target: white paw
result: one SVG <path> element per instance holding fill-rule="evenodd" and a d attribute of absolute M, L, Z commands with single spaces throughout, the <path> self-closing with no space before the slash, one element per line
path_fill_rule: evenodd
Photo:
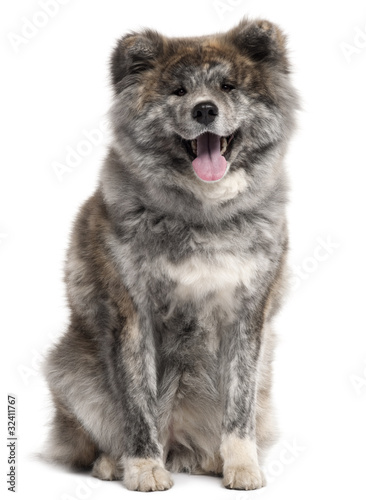
<path fill-rule="evenodd" d="M 169 489 L 173 486 L 173 481 L 169 472 L 163 467 L 161 462 L 151 459 L 126 459 L 124 462 L 124 484 L 128 490 L 148 492 L 149 491 L 161 491 Z"/>
<path fill-rule="evenodd" d="M 257 451 L 257 447 L 255 441 L 249 438 L 241 438 L 234 433 L 229 435 L 224 435 L 222 441 L 220 449 L 224 464 L 223 473 L 223 483 L 226 488 L 242 490 L 251 490 L 258 489 L 265 486 L 265 478 L 258 464 Z"/>
<path fill-rule="evenodd" d="M 238 466 L 234 467 L 228 467 L 224 469 L 223 483 L 225 487 L 230 489 L 245 490 L 253 490 L 258 489 L 265 486 L 265 479 L 263 473 L 258 466 L 254 466 Z"/>

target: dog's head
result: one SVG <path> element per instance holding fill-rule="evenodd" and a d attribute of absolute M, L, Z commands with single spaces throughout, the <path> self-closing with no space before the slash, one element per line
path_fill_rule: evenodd
<path fill-rule="evenodd" d="M 289 82 L 289 64 L 287 59 L 284 35 L 276 26 L 266 21 L 251 21 L 243 20 L 237 27 L 227 33 L 196 38 L 166 38 L 155 32 L 148 30 L 141 33 L 132 33 L 122 38 L 113 52 L 111 63 L 112 81 L 115 93 L 115 100 L 112 110 L 112 117 L 116 139 L 121 145 L 129 161 L 140 165 L 147 175 L 157 175 L 168 168 L 180 175 L 194 177 L 197 182 L 218 182 L 225 176 L 241 169 L 245 170 L 248 177 L 255 177 L 253 172 L 255 161 L 285 143 L 293 125 L 293 110 L 296 106 L 296 95 Z M 150 168 L 146 158 L 150 158 Z"/>

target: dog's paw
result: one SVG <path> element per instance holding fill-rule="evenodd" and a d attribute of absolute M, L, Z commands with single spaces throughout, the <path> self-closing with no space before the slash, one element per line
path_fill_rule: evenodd
<path fill-rule="evenodd" d="M 263 473 L 258 466 L 239 466 L 233 467 L 234 466 L 225 468 L 224 472 L 223 483 L 225 487 L 229 489 L 246 490 L 253 490 L 258 489 L 265 486 L 265 478 Z"/>
<path fill-rule="evenodd" d="M 117 464 L 117 462 L 108 456 L 103 453 L 94 463 L 92 471 L 92 475 L 97 478 L 103 480 L 109 481 L 122 479 L 123 475 L 123 471 L 121 466 Z"/>
<path fill-rule="evenodd" d="M 161 491 L 169 489 L 173 486 L 173 481 L 170 474 L 163 466 L 161 462 L 151 459 L 141 459 L 129 458 L 124 461 L 124 484 L 128 490 L 148 492 L 149 491 Z"/>
<path fill-rule="evenodd" d="M 251 490 L 258 489 L 265 486 L 265 478 L 258 464 L 257 451 L 257 447 L 254 440 L 247 438 L 241 438 L 234 434 L 223 436 L 223 438 L 220 451 L 224 462 L 223 475 L 223 483 L 226 488 L 242 490 Z"/>

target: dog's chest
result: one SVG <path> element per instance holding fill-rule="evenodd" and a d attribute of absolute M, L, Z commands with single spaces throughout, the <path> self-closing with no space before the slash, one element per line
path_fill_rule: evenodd
<path fill-rule="evenodd" d="M 188 314 L 191 309 L 207 320 L 211 315 L 223 317 L 231 321 L 244 295 L 249 296 L 255 293 L 260 278 L 267 268 L 269 263 L 268 256 L 259 250 L 253 250 L 253 239 L 259 235 L 252 227 L 245 234 L 236 227 L 231 227 L 227 230 L 209 231 L 205 228 L 196 229 L 181 225 L 164 223 L 152 226 L 149 221 L 140 225 L 138 233 L 128 244 L 116 246 L 114 252 L 118 260 L 124 282 L 128 287 L 136 302 L 144 309 L 154 310 L 156 314 L 171 317 L 176 314 Z"/>
<path fill-rule="evenodd" d="M 250 293 L 255 287 L 256 277 L 260 271 L 260 257 L 246 251 L 240 244 L 240 239 L 235 238 L 227 239 L 219 234 L 202 237 L 192 237 L 188 244 L 190 248 L 182 258 L 178 259 L 169 258 L 169 255 L 162 255 L 155 262 L 155 271 L 163 282 L 169 283 L 168 289 L 170 294 L 168 298 L 173 306 L 184 306 L 184 304 L 194 304 L 201 313 L 207 317 L 211 312 L 230 319 L 235 313 L 240 295 L 239 290 L 243 289 Z"/>
<path fill-rule="evenodd" d="M 166 259 L 161 261 L 161 272 L 167 276 L 174 284 L 174 293 L 176 297 L 182 300 L 194 300 L 198 301 L 215 296 L 219 300 L 225 300 L 225 296 L 230 299 L 238 286 L 242 285 L 247 288 L 251 288 L 257 269 L 257 261 L 252 257 L 246 257 L 227 252 L 217 252 L 206 255 L 201 253 L 193 254 L 185 258 L 178 262 L 173 262 Z"/>

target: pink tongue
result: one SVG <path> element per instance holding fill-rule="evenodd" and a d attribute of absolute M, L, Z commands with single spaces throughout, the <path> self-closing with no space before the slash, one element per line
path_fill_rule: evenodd
<path fill-rule="evenodd" d="M 205 181 L 215 181 L 220 179 L 225 175 L 227 163 L 225 158 L 220 153 L 220 136 L 207 132 L 197 138 L 197 156 L 192 163 L 194 170 L 199 178 Z"/>

